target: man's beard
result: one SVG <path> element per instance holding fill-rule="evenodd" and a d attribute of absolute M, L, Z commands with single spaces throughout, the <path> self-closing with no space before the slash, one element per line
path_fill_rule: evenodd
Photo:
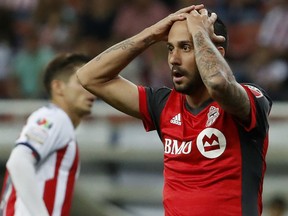
<path fill-rule="evenodd" d="M 185 83 L 178 84 L 173 81 L 173 85 L 174 89 L 178 92 L 184 94 L 189 95 L 193 94 L 199 90 L 199 88 L 202 88 L 204 84 L 198 71 L 196 67 L 194 72 L 188 72 L 188 71 L 183 69 L 178 66 L 173 66 L 171 70 L 172 72 L 172 80 L 173 80 L 173 76 L 176 76 L 180 74 L 180 75 L 185 77 Z M 195 75 L 190 75 L 193 74 Z"/>
<path fill-rule="evenodd" d="M 194 93 L 196 89 L 195 88 L 195 84 L 194 86 L 192 82 L 191 82 L 181 86 L 177 84 L 176 84 L 173 82 L 174 89 L 178 92 L 184 94 L 190 95 Z"/>

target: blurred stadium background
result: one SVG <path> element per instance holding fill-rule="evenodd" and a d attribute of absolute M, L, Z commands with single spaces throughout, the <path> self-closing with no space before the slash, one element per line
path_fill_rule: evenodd
<path fill-rule="evenodd" d="M 264 192 L 263 197 L 266 216 L 269 201 L 276 195 L 288 200 L 288 72 L 288 0 L 205 0 L 201 1 L 183 0 L 0 0 L 0 152 L 1 182 L 3 178 L 6 161 L 16 138 L 28 115 L 34 110 L 47 102 L 41 83 L 42 69 L 55 54 L 66 51 L 86 53 L 95 56 L 112 44 L 132 35 L 185 5 L 201 3 L 216 13 L 227 24 L 230 44 L 227 58 L 239 82 L 254 82 L 265 88 L 275 102 L 270 119 L 271 124 L 270 143 L 267 158 L 267 171 L 264 183 Z M 78 139 L 81 151 L 82 166 L 73 204 L 72 216 L 109 216 L 113 215 L 122 216 L 163 216 L 161 199 L 162 195 L 162 147 L 156 133 L 146 133 L 141 122 L 122 114 L 100 101 L 96 101 L 91 118 L 87 118 L 77 130 Z M 122 74 L 136 83 L 153 86 L 171 85 L 167 66 L 165 44 L 160 44 L 152 47 L 132 62 Z"/>

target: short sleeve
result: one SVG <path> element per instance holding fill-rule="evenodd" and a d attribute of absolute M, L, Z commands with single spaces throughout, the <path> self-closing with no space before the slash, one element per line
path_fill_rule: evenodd
<path fill-rule="evenodd" d="M 249 84 L 244 84 L 246 85 L 242 85 L 245 90 L 247 93 L 250 101 L 251 111 L 250 113 L 251 117 L 250 125 L 249 125 L 244 128 L 248 131 L 249 131 L 256 127 L 257 126 L 263 126 L 266 132 L 268 129 L 268 117 L 270 113 L 272 105 L 272 102 L 270 98 L 264 90 L 259 87 L 255 85 Z"/>
<path fill-rule="evenodd" d="M 142 116 L 142 120 L 145 130 L 148 131 L 154 130 L 155 128 L 153 124 L 153 122 L 150 115 L 148 106 L 146 90 L 143 86 L 138 86 L 139 96 L 139 104 L 140 112 Z"/>
<path fill-rule="evenodd" d="M 38 161 L 46 157 L 53 152 L 66 146 L 73 136 L 73 128 L 71 124 L 70 120 L 63 111 L 57 110 L 52 110 L 46 111 L 40 110 L 33 113 L 28 119 L 21 132 L 20 137 L 16 140 L 16 144 L 23 144 L 27 146 L 32 149 Z"/>

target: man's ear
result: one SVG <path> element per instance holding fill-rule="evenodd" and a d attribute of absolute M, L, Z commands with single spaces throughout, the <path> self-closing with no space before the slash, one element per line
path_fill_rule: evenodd
<path fill-rule="evenodd" d="M 51 83 L 51 90 L 52 94 L 57 95 L 62 95 L 64 90 L 64 83 L 62 81 L 58 80 L 53 80 Z"/>
<path fill-rule="evenodd" d="M 217 46 L 217 48 L 223 57 L 224 57 L 226 53 L 224 48 L 221 46 Z"/>

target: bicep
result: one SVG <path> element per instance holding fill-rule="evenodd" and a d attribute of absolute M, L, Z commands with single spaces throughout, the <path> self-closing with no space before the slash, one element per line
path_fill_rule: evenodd
<path fill-rule="evenodd" d="M 137 85 L 136 85 L 128 80 L 120 76 L 117 77 L 109 81 L 102 84 L 96 84 L 99 86 L 95 86 L 90 89 L 90 91 L 96 95 L 104 101 L 116 109 L 129 115 L 137 118 L 141 118 L 141 116 L 139 106 L 139 96 L 138 89 Z"/>

